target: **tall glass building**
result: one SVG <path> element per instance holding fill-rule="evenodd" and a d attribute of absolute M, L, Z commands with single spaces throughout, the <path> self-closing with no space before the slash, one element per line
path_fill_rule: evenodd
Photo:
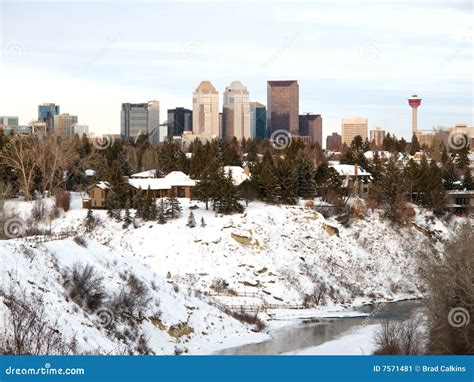
<path fill-rule="evenodd" d="M 266 108 L 266 106 L 258 102 L 250 102 L 250 110 L 252 118 L 252 138 L 268 138 L 267 131 Z"/>
<path fill-rule="evenodd" d="M 181 136 L 184 131 L 192 131 L 192 110 L 181 107 L 177 107 L 174 109 L 168 109 L 167 113 L 168 131 L 168 136 Z"/>
<path fill-rule="evenodd" d="M 121 111 L 121 135 L 123 139 L 131 138 L 135 138 L 142 134 L 148 134 L 148 103 L 140 103 L 136 104 L 128 103 L 123 103 Z"/>
<path fill-rule="evenodd" d="M 51 134 L 54 128 L 54 116 L 55 116 L 60 114 L 60 106 L 53 103 L 42 103 L 44 104 L 38 106 L 38 121 L 47 123 L 46 124 L 46 132 Z"/>

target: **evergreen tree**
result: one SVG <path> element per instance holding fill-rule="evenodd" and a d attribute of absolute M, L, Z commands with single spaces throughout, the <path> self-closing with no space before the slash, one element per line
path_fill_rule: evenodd
<path fill-rule="evenodd" d="M 302 154 L 297 158 L 296 167 L 298 179 L 298 195 L 305 199 L 310 199 L 314 197 L 315 191 L 314 168 L 312 164 L 309 160 L 306 155 Z"/>
<path fill-rule="evenodd" d="M 416 134 L 413 134 L 412 136 L 412 140 L 410 146 L 410 155 L 413 155 L 421 150 L 421 146 L 420 145 Z"/>
<path fill-rule="evenodd" d="M 180 216 L 182 210 L 179 201 L 176 196 L 176 194 L 174 189 L 173 187 L 170 191 L 169 195 L 166 199 L 165 206 L 165 216 L 171 218 L 176 218 Z"/>
<path fill-rule="evenodd" d="M 249 202 L 254 200 L 257 196 L 258 195 L 258 191 L 256 183 L 251 180 L 246 180 L 240 184 L 238 188 L 239 188 L 239 192 L 242 198 L 245 200 L 246 206 L 248 206 Z"/>
<path fill-rule="evenodd" d="M 321 196 L 323 201 L 328 202 L 332 198 L 337 198 L 339 199 L 342 195 L 342 186 L 343 182 L 339 174 L 334 168 L 330 167 L 325 163 L 324 163 L 317 167 L 315 178 L 316 186 L 318 195 Z"/>
<path fill-rule="evenodd" d="M 416 162 L 412 159 L 410 159 L 405 166 L 403 170 L 403 174 L 404 188 L 409 195 L 412 200 L 415 201 L 418 199 L 419 188 L 420 184 L 420 176 L 421 176 L 419 167 Z"/>
<path fill-rule="evenodd" d="M 223 170 L 218 172 L 218 177 L 216 180 L 216 197 L 214 200 L 214 209 L 219 213 L 228 214 L 236 212 L 241 213 L 244 209 L 239 202 L 239 197 L 237 189 L 233 183 L 232 175 L 230 171 L 225 175 Z"/>
<path fill-rule="evenodd" d="M 276 167 L 276 174 L 278 181 L 279 187 L 279 191 L 277 194 L 277 199 L 278 203 L 285 204 L 296 204 L 298 201 L 298 177 L 295 169 L 288 160 L 279 158 L 277 162 Z"/>
<path fill-rule="evenodd" d="M 160 224 L 164 224 L 166 223 L 166 219 L 165 204 L 163 199 L 160 199 L 160 205 L 158 209 L 158 223 Z"/>
<path fill-rule="evenodd" d="M 125 210 L 123 222 L 123 227 L 126 228 L 131 224 L 132 220 L 130 214 L 130 199 L 127 198 L 125 206 Z"/>
<path fill-rule="evenodd" d="M 109 192 L 107 196 L 105 206 L 109 217 L 117 219 L 120 219 L 121 209 L 120 201 L 117 196 L 117 195 L 111 192 Z"/>
<path fill-rule="evenodd" d="M 404 192 L 402 180 L 402 175 L 400 171 L 393 160 L 391 159 L 388 163 L 380 179 L 376 185 L 378 202 L 384 207 L 386 216 L 392 219 L 396 219 L 398 209 L 405 204 L 403 196 Z"/>
<path fill-rule="evenodd" d="M 474 190 L 474 185 L 470 169 L 468 168 L 467 168 L 464 174 L 463 181 L 463 189 L 470 190 Z"/>
<path fill-rule="evenodd" d="M 206 224 L 204 218 L 205 217 L 201 217 L 201 227 L 206 227 Z"/>
<path fill-rule="evenodd" d="M 158 211 L 156 203 L 156 198 L 153 197 L 151 203 L 149 211 L 149 219 L 150 221 L 154 221 L 157 220 L 158 216 Z"/>
<path fill-rule="evenodd" d="M 442 173 L 435 160 L 431 160 L 429 167 L 429 176 L 428 187 L 426 191 L 427 199 L 426 197 L 427 206 L 433 209 L 436 214 L 441 214 L 444 210 L 446 205 L 445 196 L 445 191 L 443 185 Z"/>
<path fill-rule="evenodd" d="M 456 165 L 459 169 L 463 170 L 469 167 L 470 161 L 468 156 L 470 152 L 470 149 L 468 145 L 467 145 L 456 151 Z M 466 141 L 468 141 L 467 139 L 466 137 Z"/>
<path fill-rule="evenodd" d="M 368 166 L 368 170 L 371 174 L 375 182 L 381 177 L 383 170 L 383 166 L 382 161 L 378 152 L 376 150 L 375 152 L 372 160 Z"/>
<path fill-rule="evenodd" d="M 258 186 L 260 191 L 260 195 L 262 200 L 268 203 L 278 203 L 278 196 L 281 192 L 280 185 L 276 173 L 275 165 L 274 164 L 273 159 L 269 151 L 267 151 L 264 156 L 262 161 L 258 167 L 255 175 L 258 180 Z M 252 178 L 255 177 L 253 173 Z"/>
<path fill-rule="evenodd" d="M 113 161 L 112 166 L 108 174 L 107 180 L 110 184 L 110 189 L 109 194 L 113 194 L 116 202 L 117 202 L 119 208 L 124 208 L 126 200 L 128 196 L 128 185 L 124 178 L 124 174 L 121 167 L 117 161 Z"/>
<path fill-rule="evenodd" d="M 144 198 L 144 193 L 141 187 L 139 187 L 133 199 L 133 208 L 136 209 L 136 214 L 139 218 L 143 216 L 144 206 L 145 201 Z"/>
<path fill-rule="evenodd" d="M 151 190 L 149 186 L 147 191 L 145 195 L 143 209 L 141 216 L 145 221 L 147 221 L 151 220 L 152 216 L 152 205 L 154 201 L 153 198 Z"/>
<path fill-rule="evenodd" d="M 86 232 L 92 232 L 95 221 L 95 217 L 93 216 L 93 212 L 91 207 L 91 203 L 89 203 L 88 210 L 85 221 Z"/>
<path fill-rule="evenodd" d="M 187 226 L 191 228 L 194 228 L 196 225 L 196 223 L 193 212 L 191 210 L 188 216 Z"/>

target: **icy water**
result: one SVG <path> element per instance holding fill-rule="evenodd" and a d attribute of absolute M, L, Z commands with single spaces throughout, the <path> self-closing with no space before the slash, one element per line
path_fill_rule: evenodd
<path fill-rule="evenodd" d="M 419 300 L 404 301 L 382 304 L 375 306 L 370 305 L 364 306 L 357 310 L 361 312 L 371 314 L 370 320 L 365 317 L 322 318 L 306 319 L 299 325 L 289 327 L 280 329 L 272 334 L 272 338 L 266 341 L 259 343 L 249 344 L 237 347 L 227 349 L 214 353 L 220 355 L 249 355 L 278 354 L 296 351 L 301 349 L 320 345 L 326 342 L 339 338 L 345 332 L 354 327 L 364 324 L 373 324 L 380 323 L 382 319 L 403 320 L 408 319 L 417 312 L 422 311 L 422 302 Z"/>

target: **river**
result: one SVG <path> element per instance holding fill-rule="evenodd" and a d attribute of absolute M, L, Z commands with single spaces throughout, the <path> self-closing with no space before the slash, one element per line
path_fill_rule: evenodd
<path fill-rule="evenodd" d="M 371 314 L 369 321 L 366 316 L 358 316 L 335 318 L 316 318 L 310 319 L 306 318 L 297 324 L 279 329 L 272 333 L 272 338 L 263 342 L 248 344 L 216 352 L 217 355 L 260 355 L 279 354 L 297 351 L 302 349 L 321 345 L 326 342 L 340 338 L 346 332 L 353 328 L 367 323 L 376 324 L 385 319 L 397 320 L 402 321 L 408 319 L 416 313 L 422 312 L 422 301 L 418 300 L 403 301 L 363 306 L 356 310 L 362 313 Z"/>

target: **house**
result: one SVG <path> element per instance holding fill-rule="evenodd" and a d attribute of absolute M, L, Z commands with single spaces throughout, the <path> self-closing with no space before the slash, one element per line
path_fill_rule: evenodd
<path fill-rule="evenodd" d="M 451 210 L 455 212 L 468 214 L 474 212 L 474 190 L 451 190 L 447 192 L 447 207 Z"/>
<path fill-rule="evenodd" d="M 156 178 L 156 176 L 157 174 L 155 169 L 151 169 L 153 170 L 149 170 L 134 174 L 133 174 L 129 177 L 134 178 Z"/>
<path fill-rule="evenodd" d="M 358 195 L 360 197 L 364 197 L 368 196 L 370 188 L 370 183 L 372 178 L 370 173 L 367 172 L 357 165 L 339 164 L 329 164 L 329 167 L 334 168 L 338 173 L 343 180 L 342 186 L 345 190 L 347 195 L 354 194 Z"/>
<path fill-rule="evenodd" d="M 135 174 L 127 180 L 129 187 L 130 197 L 133 197 L 140 188 L 145 192 L 150 191 L 154 197 L 159 198 L 166 197 L 170 195 L 171 190 L 174 190 L 176 196 L 180 198 L 191 198 L 191 189 L 196 185 L 196 181 L 191 179 L 187 175 L 180 171 L 174 171 L 162 178 L 147 177 L 144 173 Z M 87 197 L 83 202 L 83 207 L 87 209 L 89 201 L 92 208 L 104 208 L 110 187 L 109 182 L 99 182 L 89 187 L 88 191 L 89 197 L 86 203 Z M 141 174 L 141 176 L 133 177 Z"/>
<path fill-rule="evenodd" d="M 230 172 L 231 172 L 231 174 L 234 186 L 238 186 L 244 182 L 245 181 L 250 179 L 250 175 L 249 168 L 246 166 L 243 168 L 239 166 L 224 166 L 224 171 L 226 175 Z"/>
<path fill-rule="evenodd" d="M 83 208 L 88 208 L 90 207 L 96 209 L 105 208 L 105 203 L 107 199 L 108 193 L 110 189 L 110 183 L 102 181 L 92 185 L 88 187 L 88 197 L 83 198 Z"/>

